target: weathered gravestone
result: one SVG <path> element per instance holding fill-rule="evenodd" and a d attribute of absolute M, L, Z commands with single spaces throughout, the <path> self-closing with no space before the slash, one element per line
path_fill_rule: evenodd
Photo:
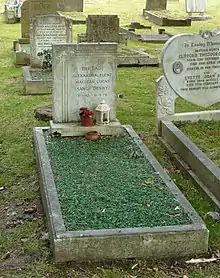
<path fill-rule="evenodd" d="M 42 68 L 42 54 L 45 50 L 51 52 L 52 50 L 52 44 L 55 43 L 72 42 L 72 23 L 71 19 L 64 17 L 56 15 L 46 15 L 42 16 L 37 16 L 31 20 L 30 31 L 30 42 L 31 50 L 30 55 L 31 67 L 37 67 Z"/>
<path fill-rule="evenodd" d="M 220 101 L 220 33 L 215 31 L 201 31 L 200 34 L 183 34 L 175 36 L 166 43 L 163 50 L 161 63 L 163 68 L 165 78 L 170 88 L 179 96 L 195 104 L 206 107 Z"/>
<path fill-rule="evenodd" d="M 117 15 L 88 15 L 86 22 L 86 34 L 78 34 L 78 43 L 85 42 L 114 42 L 122 44 L 127 44 L 127 40 L 128 34 L 121 32 L 121 28 L 119 26 L 119 19 Z M 118 48 L 118 66 L 139 66 L 154 65 L 158 65 L 158 59 L 150 55 L 144 51 L 137 48 L 133 49 L 126 47 L 122 48 L 120 45 Z"/>
<path fill-rule="evenodd" d="M 188 17 L 192 19 L 193 20 L 204 20 L 211 19 L 211 17 L 209 16 L 205 16 L 206 8 L 207 10 L 207 5 L 206 0 L 185 0 L 186 12 L 188 13 Z M 199 15 L 194 15 L 197 14 Z"/>
<path fill-rule="evenodd" d="M 27 0 L 25 1 L 24 1 L 22 6 L 21 9 L 21 38 L 28 38 L 29 36 L 29 1 Z"/>
<path fill-rule="evenodd" d="M 43 16 L 38 16 L 32 19 L 31 23 L 30 32 L 31 51 L 30 52 L 30 61 L 31 67 L 23 67 L 24 74 L 24 78 L 26 90 L 26 94 L 42 94 L 51 93 L 52 79 L 52 43 L 72 43 L 72 19 L 61 16 L 55 15 L 45 15 Z"/>
<path fill-rule="evenodd" d="M 73 132 L 80 132 L 75 125 L 75 127 L 75 131 L 70 131 L 68 130 L 74 127 L 72 124 L 66 125 L 64 124 L 73 123 L 78 123 L 80 119 L 79 112 L 80 107 L 86 107 L 94 111 L 94 110 L 99 103 L 104 100 L 110 106 L 110 121 L 116 124 L 115 92 L 116 88 L 117 48 L 117 43 L 81 43 L 79 44 L 58 44 L 53 45 L 53 122 L 51 125 L 53 132 L 57 130 L 67 136 L 72 136 Z"/>
<path fill-rule="evenodd" d="M 87 41 L 90 42 L 119 42 L 119 19 L 117 15 L 88 15 L 87 19 L 86 20 L 86 27 L 87 25 L 86 33 Z"/>
<path fill-rule="evenodd" d="M 167 6 L 167 0 L 147 0 L 146 3 L 146 8 L 144 9 L 149 10 L 166 10 Z"/>

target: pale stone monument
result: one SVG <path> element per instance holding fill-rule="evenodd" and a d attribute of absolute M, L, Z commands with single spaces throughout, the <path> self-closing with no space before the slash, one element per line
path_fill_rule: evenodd
<path fill-rule="evenodd" d="M 148 10 L 166 10 L 167 6 L 167 0 L 146 0 L 146 5 L 145 9 Z"/>
<path fill-rule="evenodd" d="M 175 98 L 180 97 L 192 103 L 203 107 L 207 107 L 220 101 L 220 32 L 216 31 L 201 31 L 200 34 L 182 34 L 172 37 L 165 45 L 163 49 L 161 62 L 164 75 L 157 80 L 157 100 L 156 102 L 157 120 L 164 119 L 173 119 L 180 120 L 182 116 L 190 120 L 194 117 L 189 113 L 175 114 Z M 201 112 L 201 116 L 198 113 L 197 117 L 203 117 Z M 208 114 L 207 112 L 205 117 L 208 118 Z"/>
<path fill-rule="evenodd" d="M 185 3 L 186 11 L 188 15 L 188 17 L 192 19 L 193 20 L 201 20 L 210 19 L 210 17 L 205 16 L 206 11 L 207 7 L 207 5 L 206 0 L 185 0 Z M 195 15 L 196 14 L 198 15 Z"/>
<path fill-rule="evenodd" d="M 110 123 L 106 126 L 92 127 L 96 130 L 101 128 L 101 134 L 111 134 L 113 127 L 113 129 L 120 125 L 116 119 L 116 108 L 115 101 L 116 97 L 115 93 L 116 89 L 117 49 L 117 43 L 82 43 L 78 44 L 53 44 L 53 89 L 52 93 L 53 97 L 53 120 L 51 123 L 51 129 L 52 133 L 59 131 L 63 136 L 77 136 L 86 131 L 77 123 L 80 121 L 80 117 L 79 113 L 80 107 L 86 107 L 94 112 L 98 105 L 104 101 L 109 106 L 110 112 L 109 117 Z"/>
<path fill-rule="evenodd" d="M 72 42 L 72 20 L 68 18 L 62 16 L 56 15 L 46 15 L 42 16 L 39 16 L 32 18 L 30 28 L 30 58 L 31 66 L 41 68 L 42 66 L 42 57 L 41 53 L 45 50 L 49 50 L 52 51 L 52 44 L 57 43 Z"/>

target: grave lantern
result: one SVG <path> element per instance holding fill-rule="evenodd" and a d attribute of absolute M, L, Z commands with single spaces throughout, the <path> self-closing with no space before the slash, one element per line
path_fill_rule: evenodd
<path fill-rule="evenodd" d="M 110 107 L 106 104 L 104 100 L 96 107 L 95 111 L 96 123 L 97 124 L 108 124 L 110 121 Z"/>

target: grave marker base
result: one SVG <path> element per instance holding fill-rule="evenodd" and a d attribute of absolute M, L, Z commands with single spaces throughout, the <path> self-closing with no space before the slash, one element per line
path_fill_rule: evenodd
<path fill-rule="evenodd" d="M 50 130 L 51 134 L 55 134 L 53 133 L 59 134 L 63 137 L 77 136 L 81 136 L 85 135 L 85 133 L 92 131 L 97 131 L 101 133 L 101 135 L 119 135 L 123 133 L 124 131 L 119 121 L 114 122 L 110 122 L 110 124 L 106 125 L 96 125 L 89 127 L 87 127 L 81 126 L 80 122 L 78 123 L 55 123 L 52 121 L 50 121 Z"/>
<path fill-rule="evenodd" d="M 34 94 L 34 95 L 39 94 L 51 94 L 52 89 L 52 72 L 51 75 L 51 79 L 43 77 L 43 74 L 44 75 L 48 75 L 48 72 L 43 70 L 37 69 L 33 69 L 29 66 L 27 66 L 22 68 L 23 70 L 23 74 L 25 90 L 25 94 L 29 95 Z M 41 75 L 42 77 L 43 78 L 36 79 L 38 78 L 33 78 L 32 75 L 33 73 L 37 75 Z"/>

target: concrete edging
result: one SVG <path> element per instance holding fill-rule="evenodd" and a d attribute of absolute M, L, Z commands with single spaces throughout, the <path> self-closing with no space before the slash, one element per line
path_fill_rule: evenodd
<path fill-rule="evenodd" d="M 208 237 L 209 233 L 204 223 L 177 187 L 163 169 L 133 129 L 129 126 L 123 126 L 129 134 L 135 141 L 152 165 L 166 183 L 168 187 L 180 203 L 191 219 L 193 224 L 187 225 L 147 228 L 112 229 L 79 231 L 66 231 L 63 220 L 49 159 L 47 152 L 43 131 L 49 129 L 49 127 L 45 128 L 34 127 L 34 138 L 36 157 L 39 175 L 40 185 L 44 209 L 46 214 L 49 230 L 54 259 L 58 262 L 74 260 L 75 261 L 96 261 L 131 258 L 154 259 L 167 259 L 179 257 L 189 257 L 203 254 L 207 252 L 208 248 Z"/>
<path fill-rule="evenodd" d="M 161 136 L 162 136 L 161 140 L 163 144 L 171 155 L 175 160 L 180 168 L 187 172 L 187 177 L 192 179 L 195 184 L 201 189 L 209 200 L 214 206 L 216 208 L 220 211 L 220 170 L 199 148 L 181 131 L 174 125 L 171 121 L 161 120 L 161 129 L 162 131 Z"/>

